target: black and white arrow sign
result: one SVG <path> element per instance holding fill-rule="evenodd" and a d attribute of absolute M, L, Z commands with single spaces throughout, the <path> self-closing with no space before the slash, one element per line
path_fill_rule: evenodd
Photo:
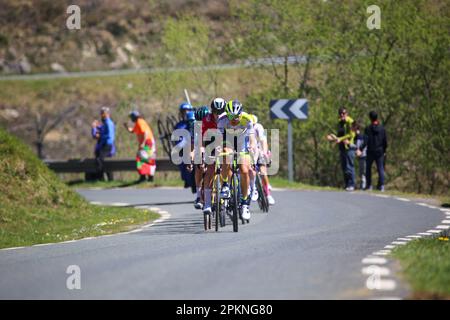
<path fill-rule="evenodd" d="M 308 118 L 308 101 L 305 99 L 297 99 L 293 100 L 285 99 L 279 99 L 277 100 L 271 100 L 270 105 L 270 111 L 272 119 L 303 119 L 303 120 Z"/>

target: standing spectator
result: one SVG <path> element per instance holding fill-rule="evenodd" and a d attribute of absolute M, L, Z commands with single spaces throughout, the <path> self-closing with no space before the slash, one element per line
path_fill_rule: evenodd
<path fill-rule="evenodd" d="M 95 120 L 92 124 L 91 134 L 93 138 L 97 140 L 95 151 L 95 156 L 97 171 L 97 179 L 104 181 L 104 161 L 105 157 L 112 157 L 115 153 L 115 126 L 114 122 L 110 119 L 110 109 L 107 107 L 102 107 L 100 111 L 101 122 Z M 113 181 L 113 176 L 112 172 L 106 172 L 109 181 Z"/>
<path fill-rule="evenodd" d="M 355 139 L 355 143 L 353 146 L 356 151 L 356 155 L 358 158 L 358 173 L 360 180 L 360 189 L 365 191 L 366 185 L 366 166 L 367 150 L 367 146 L 362 148 L 364 141 L 364 136 L 361 132 L 361 128 L 359 122 L 355 121 L 352 126 L 352 130 L 356 133 Z"/>
<path fill-rule="evenodd" d="M 135 110 L 135 111 L 130 112 L 129 116 L 132 122 L 134 122 L 134 127 L 132 128 L 128 127 L 127 123 L 123 123 L 125 127 L 129 133 L 135 133 L 138 141 L 138 150 L 136 156 L 137 171 L 138 171 L 140 177 L 138 182 L 143 182 L 147 179 L 153 182 L 156 169 L 156 145 L 153 133 L 150 127 L 139 112 Z"/>
<path fill-rule="evenodd" d="M 367 188 L 372 191 L 372 185 L 371 168 L 374 161 L 375 161 L 377 167 L 378 175 L 378 182 L 377 189 L 383 192 L 385 189 L 384 162 L 385 157 L 387 148 L 387 140 L 386 133 L 384 127 L 380 123 L 378 119 L 378 114 L 374 111 L 369 112 L 369 116 L 371 123 L 365 130 L 364 141 L 362 147 L 367 146 L 366 176 L 367 182 Z"/>
<path fill-rule="evenodd" d="M 351 130 L 352 123 L 355 121 L 349 116 L 345 106 L 338 109 L 339 118 L 337 134 L 338 135 L 330 134 L 327 137 L 328 140 L 334 142 L 339 146 L 341 166 L 343 173 L 346 191 L 354 191 L 355 187 L 355 170 L 354 166 L 355 150 L 349 147 L 354 143 L 355 132 Z"/>

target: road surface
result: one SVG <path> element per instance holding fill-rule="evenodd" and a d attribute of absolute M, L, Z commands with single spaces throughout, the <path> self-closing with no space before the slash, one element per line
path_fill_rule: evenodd
<path fill-rule="evenodd" d="M 202 214 L 192 206 L 193 198 L 189 191 L 175 188 L 143 189 L 78 190 L 88 200 L 103 203 L 123 203 L 156 207 L 169 213 L 168 219 L 138 232 L 52 245 L 0 251 L 0 299 L 366 299 L 389 296 L 406 297 L 409 289 L 399 281 L 393 291 L 369 290 L 366 286 L 367 275 L 361 273 L 363 259 L 400 237 L 423 232 L 438 225 L 442 219 L 442 211 L 393 198 L 382 198 L 365 193 L 281 190 L 273 192 L 277 202 L 268 214 L 262 213 L 253 206 L 254 210 L 250 224 L 241 226 L 238 233 L 233 233 L 230 224 L 219 232 L 203 230 Z M 78 265 L 81 271 L 81 290 L 69 290 L 65 284 L 69 276 L 66 272 L 69 265 Z"/>

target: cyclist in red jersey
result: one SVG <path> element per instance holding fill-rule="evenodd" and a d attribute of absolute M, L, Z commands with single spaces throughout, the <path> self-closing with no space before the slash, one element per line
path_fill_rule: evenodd
<path fill-rule="evenodd" d="M 210 143 L 213 143 L 213 141 L 207 141 L 206 144 L 204 138 L 206 133 L 210 130 L 217 130 L 217 121 L 219 117 L 223 113 L 225 109 L 226 101 L 222 98 L 215 98 L 211 103 L 211 113 L 206 116 L 202 119 L 202 146 L 205 147 Z M 211 164 L 207 164 L 206 169 L 204 180 L 204 202 L 205 200 L 203 211 L 205 213 L 212 214 L 211 203 L 211 197 L 212 187 L 214 175 L 214 163 Z"/>

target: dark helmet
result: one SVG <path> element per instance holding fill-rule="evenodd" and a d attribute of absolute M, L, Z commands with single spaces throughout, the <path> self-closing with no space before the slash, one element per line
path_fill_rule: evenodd
<path fill-rule="evenodd" d="M 136 110 L 132 111 L 129 114 L 130 119 L 131 119 L 134 123 L 140 115 L 140 113 Z"/>
<path fill-rule="evenodd" d="M 199 108 L 195 111 L 195 119 L 198 121 L 200 121 L 206 116 L 210 113 L 208 108 L 207 106 L 203 106 Z"/>

